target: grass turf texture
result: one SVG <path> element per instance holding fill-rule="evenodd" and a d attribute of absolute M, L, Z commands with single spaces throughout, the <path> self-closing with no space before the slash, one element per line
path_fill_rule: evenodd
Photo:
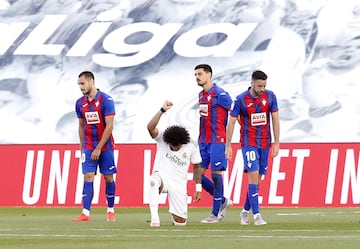
<path fill-rule="evenodd" d="M 230 208 L 224 220 L 215 224 L 204 224 L 199 222 L 209 214 L 210 209 L 194 208 L 189 209 L 189 218 L 187 227 L 175 227 L 170 224 L 170 217 L 166 208 L 160 208 L 161 228 L 149 228 L 149 212 L 147 208 L 116 208 L 117 222 L 106 222 L 105 208 L 93 208 L 91 213 L 92 218 L 90 222 L 72 222 L 71 219 L 79 214 L 81 208 L 0 208 L 0 249 L 52 249 L 59 248 L 70 249 L 115 248 L 150 249 L 155 248 L 159 249 L 164 248 L 176 249 L 181 248 L 218 248 L 222 249 L 233 248 L 300 249 L 319 249 L 360 248 L 360 209 L 352 208 L 335 208 L 316 209 L 294 208 L 262 208 L 262 214 L 268 224 L 264 226 L 254 226 L 251 218 L 251 224 L 247 226 L 240 226 L 239 221 L 239 213 L 241 208 Z"/>

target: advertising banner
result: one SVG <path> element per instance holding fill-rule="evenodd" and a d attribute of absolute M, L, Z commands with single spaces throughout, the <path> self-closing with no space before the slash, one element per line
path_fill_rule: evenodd
<path fill-rule="evenodd" d="M 261 205 L 271 207 L 357 207 L 360 203 L 360 144 L 319 144 L 312 144 L 282 144 L 279 156 L 269 159 L 269 166 L 268 173 L 261 183 L 259 192 Z M 0 179 L 0 206 L 81 206 L 82 196 L 83 177 L 79 161 L 80 153 L 78 145 L 0 145 L 0 161 L 2 168 Z M 151 173 L 156 148 L 154 144 L 121 144 L 116 147 L 116 159 L 118 170 L 116 177 L 116 198 L 115 202 L 117 207 L 146 207 L 148 203 L 148 196 L 149 177 Z M 234 144 L 233 149 L 234 153 L 233 160 L 229 161 L 228 169 L 224 174 L 224 188 L 225 196 L 231 198 L 237 207 L 243 205 L 247 187 L 247 178 L 243 171 L 243 161 L 239 146 Z M 195 185 L 191 170 L 188 175 L 188 203 L 192 206 L 204 207 L 211 206 L 211 197 L 203 190 L 202 199 L 198 204 L 192 201 Z M 101 175 L 97 174 L 95 182 L 93 206 L 106 206 L 104 183 Z M 167 200 L 166 194 L 162 194 L 161 203 L 165 204 Z"/>

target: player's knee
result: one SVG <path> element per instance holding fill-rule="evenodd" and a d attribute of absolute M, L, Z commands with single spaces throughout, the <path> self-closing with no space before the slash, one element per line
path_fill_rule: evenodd
<path fill-rule="evenodd" d="M 110 175 L 108 174 L 103 176 L 106 183 L 110 183 L 114 181 L 113 175 L 111 173 Z"/>
<path fill-rule="evenodd" d="M 152 175 L 150 178 L 150 187 L 159 188 L 161 184 L 161 179 L 160 177 L 156 175 Z"/>
<path fill-rule="evenodd" d="M 176 215 L 172 214 L 172 224 L 175 226 L 185 226 L 187 222 L 187 219 L 182 217 L 180 217 Z"/>
<path fill-rule="evenodd" d="M 214 173 L 212 173 L 212 179 L 216 188 L 217 185 L 222 185 L 223 183 L 222 178 L 222 174 Z"/>

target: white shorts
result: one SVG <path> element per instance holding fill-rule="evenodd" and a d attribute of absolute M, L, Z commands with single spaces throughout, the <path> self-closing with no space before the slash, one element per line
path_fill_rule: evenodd
<path fill-rule="evenodd" d="M 186 183 L 184 184 L 179 183 L 159 174 L 157 174 L 161 177 L 163 184 L 163 188 L 162 193 L 167 193 L 168 197 L 169 209 L 169 213 L 174 214 L 182 218 L 187 219 L 188 217 L 188 203 L 187 205 L 188 198 L 187 191 L 187 187 Z"/>

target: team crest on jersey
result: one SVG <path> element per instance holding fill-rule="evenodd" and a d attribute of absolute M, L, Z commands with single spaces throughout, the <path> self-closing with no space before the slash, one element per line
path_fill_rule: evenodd
<path fill-rule="evenodd" d="M 96 124 L 100 123 L 100 120 L 99 113 L 95 111 L 96 112 L 85 112 L 85 117 L 87 125 L 88 124 Z"/>
<path fill-rule="evenodd" d="M 208 95 L 207 97 L 207 101 L 210 101 L 211 99 L 211 95 Z"/>
<path fill-rule="evenodd" d="M 95 102 L 95 106 L 98 107 L 100 104 L 98 100 Z"/>
<path fill-rule="evenodd" d="M 199 104 L 199 112 L 201 116 L 208 116 L 208 105 L 206 104 Z"/>
<path fill-rule="evenodd" d="M 267 117 L 265 112 L 260 112 L 262 113 L 255 113 L 251 114 L 251 125 L 253 126 L 266 125 L 267 123 Z"/>
<path fill-rule="evenodd" d="M 187 153 L 185 151 L 182 156 L 185 160 L 187 157 Z"/>
<path fill-rule="evenodd" d="M 266 106 L 267 102 L 264 98 L 262 101 L 263 106 Z"/>

